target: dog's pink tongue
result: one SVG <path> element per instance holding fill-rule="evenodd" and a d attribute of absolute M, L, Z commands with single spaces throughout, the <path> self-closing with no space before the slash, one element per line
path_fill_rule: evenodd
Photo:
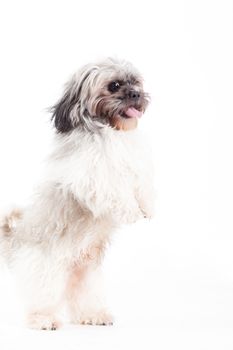
<path fill-rule="evenodd" d="M 142 112 L 138 110 L 133 107 L 129 107 L 131 108 L 128 108 L 125 112 L 126 115 L 131 118 L 140 118 L 142 116 Z"/>

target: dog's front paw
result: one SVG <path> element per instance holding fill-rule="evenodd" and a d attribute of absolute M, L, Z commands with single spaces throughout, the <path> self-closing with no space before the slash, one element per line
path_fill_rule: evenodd
<path fill-rule="evenodd" d="M 140 210 L 142 211 L 144 218 L 145 218 L 150 220 L 154 218 L 154 210 L 152 209 L 148 209 L 150 208 L 144 209 L 144 208 Z"/>
<path fill-rule="evenodd" d="M 99 325 L 106 326 L 113 325 L 113 318 L 111 314 L 104 310 L 100 310 L 100 311 L 93 312 L 89 314 L 83 314 L 80 318 L 79 323 L 83 325 Z"/>
<path fill-rule="evenodd" d="M 155 218 L 154 217 L 154 204 L 152 203 L 142 202 L 138 205 L 140 205 L 140 208 L 144 218 L 151 219 Z"/>
<path fill-rule="evenodd" d="M 55 330 L 58 328 L 60 328 L 61 324 L 59 321 L 57 321 L 53 315 L 40 313 L 32 313 L 28 315 L 27 323 L 29 327 L 30 328 L 40 330 Z"/>

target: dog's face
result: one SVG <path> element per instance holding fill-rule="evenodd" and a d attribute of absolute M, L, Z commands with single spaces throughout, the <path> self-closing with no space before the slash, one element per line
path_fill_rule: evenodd
<path fill-rule="evenodd" d="M 140 75 L 130 63 L 123 61 L 117 61 L 112 59 L 108 59 L 103 62 L 96 64 L 90 64 L 82 68 L 79 72 L 75 74 L 67 85 L 66 89 L 62 98 L 53 108 L 53 118 L 55 126 L 60 133 L 64 133 L 69 132 L 76 128 L 81 127 L 94 131 L 104 125 L 108 124 L 118 129 L 128 130 L 136 127 L 138 118 L 144 113 L 148 103 L 148 95 L 144 93 L 143 89 L 142 78 Z"/>

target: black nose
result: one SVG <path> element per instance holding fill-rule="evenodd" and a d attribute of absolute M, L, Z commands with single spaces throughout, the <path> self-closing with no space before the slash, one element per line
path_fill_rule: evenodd
<path fill-rule="evenodd" d="M 134 100 L 138 100 L 140 97 L 140 92 L 134 90 L 130 90 L 128 93 L 128 98 Z"/>

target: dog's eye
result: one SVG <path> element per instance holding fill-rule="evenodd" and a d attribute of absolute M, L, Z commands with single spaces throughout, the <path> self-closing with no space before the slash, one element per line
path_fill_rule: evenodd
<path fill-rule="evenodd" d="M 113 93 L 117 92 L 120 88 L 121 86 L 119 81 L 115 81 L 111 82 L 108 86 L 108 90 L 112 93 Z"/>

